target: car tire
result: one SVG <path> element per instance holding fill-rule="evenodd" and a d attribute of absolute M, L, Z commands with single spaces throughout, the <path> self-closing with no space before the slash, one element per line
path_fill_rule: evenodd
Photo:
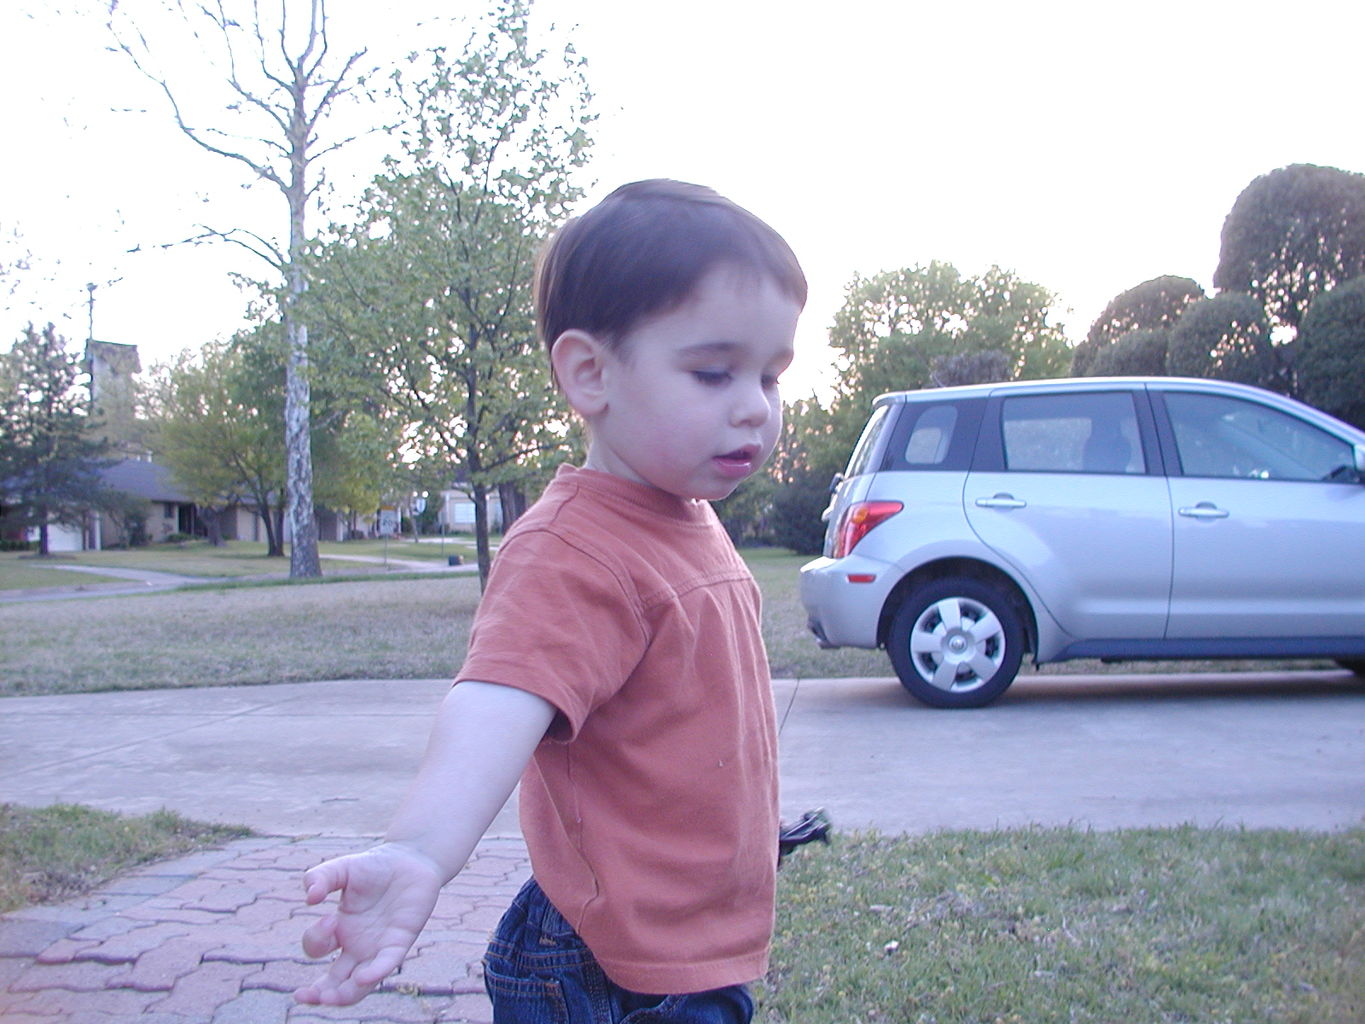
<path fill-rule="evenodd" d="M 939 579 L 910 593 L 897 610 L 889 628 L 887 650 L 904 689 L 923 703 L 940 708 L 978 708 L 993 702 L 1011 685 L 1019 669 L 1026 642 L 1022 616 L 1011 596 L 997 585 L 967 577 Z"/>
<path fill-rule="evenodd" d="M 1337 664 L 1360 677 L 1365 678 L 1365 659 L 1337 659 Z"/>

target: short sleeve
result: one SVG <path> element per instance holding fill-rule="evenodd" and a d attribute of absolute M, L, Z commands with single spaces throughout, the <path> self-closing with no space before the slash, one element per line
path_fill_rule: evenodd
<path fill-rule="evenodd" d="M 648 645 L 648 628 L 629 575 L 605 557 L 544 529 L 521 532 L 505 541 L 497 554 L 471 632 L 468 654 L 455 681 L 474 680 L 508 686 L 539 696 L 557 708 L 561 718 L 552 730 L 552 738 L 566 742 L 576 736 L 589 714 L 618 691 L 644 655 Z"/>

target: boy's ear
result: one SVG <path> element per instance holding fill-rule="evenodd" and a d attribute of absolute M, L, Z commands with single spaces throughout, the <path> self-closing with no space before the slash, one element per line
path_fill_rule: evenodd
<path fill-rule="evenodd" d="M 605 409 L 609 351 L 596 337 L 582 330 L 573 329 L 564 332 L 556 340 L 551 350 L 551 364 L 556 378 L 570 405 L 581 417 L 591 417 Z"/>

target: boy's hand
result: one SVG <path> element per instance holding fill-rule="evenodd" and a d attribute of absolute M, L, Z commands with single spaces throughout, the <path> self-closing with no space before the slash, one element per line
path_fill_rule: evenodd
<path fill-rule="evenodd" d="M 342 893 L 337 911 L 309 925 L 303 936 L 303 951 L 312 958 L 338 951 L 325 974 L 314 983 L 295 990 L 294 997 L 299 1003 L 344 1006 L 358 1002 L 399 966 L 429 918 L 444 880 L 433 861 L 402 844 L 386 843 L 363 853 L 329 860 L 304 873 L 306 901 L 310 906 L 322 902 L 331 891 Z"/>

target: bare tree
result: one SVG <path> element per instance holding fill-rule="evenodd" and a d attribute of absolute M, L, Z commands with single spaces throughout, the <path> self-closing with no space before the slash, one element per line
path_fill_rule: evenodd
<path fill-rule="evenodd" d="M 0 298 L 7 298 L 17 291 L 19 276 L 31 269 L 30 262 L 32 254 L 22 246 L 22 236 L 17 228 L 0 225 Z"/>
<path fill-rule="evenodd" d="M 309 329 L 294 309 L 306 286 L 302 260 L 308 207 L 326 180 L 318 161 L 355 138 L 345 135 L 323 146 L 319 128 L 339 100 L 362 81 L 357 68 L 365 49 L 334 59 L 329 51 L 325 0 L 276 0 L 277 17 L 261 14 L 261 0 L 172 0 L 170 6 L 192 33 L 204 57 L 213 59 L 232 96 L 215 123 L 201 124 L 189 118 L 181 98 L 184 81 L 173 82 L 160 68 L 156 46 L 119 8 L 119 0 L 110 0 L 108 24 L 116 45 L 164 93 L 179 131 L 205 151 L 243 164 L 256 179 L 272 184 L 286 199 L 290 216 L 286 248 L 264 235 L 239 226 L 224 230 L 206 226 L 193 240 L 222 239 L 242 246 L 269 263 L 280 274 L 285 286 L 282 312 L 287 347 L 285 411 L 286 477 L 291 544 L 290 577 L 319 577 L 310 431 Z M 236 134 L 227 128 L 246 124 L 248 134 Z M 305 11 L 304 21 L 289 15 Z"/>

